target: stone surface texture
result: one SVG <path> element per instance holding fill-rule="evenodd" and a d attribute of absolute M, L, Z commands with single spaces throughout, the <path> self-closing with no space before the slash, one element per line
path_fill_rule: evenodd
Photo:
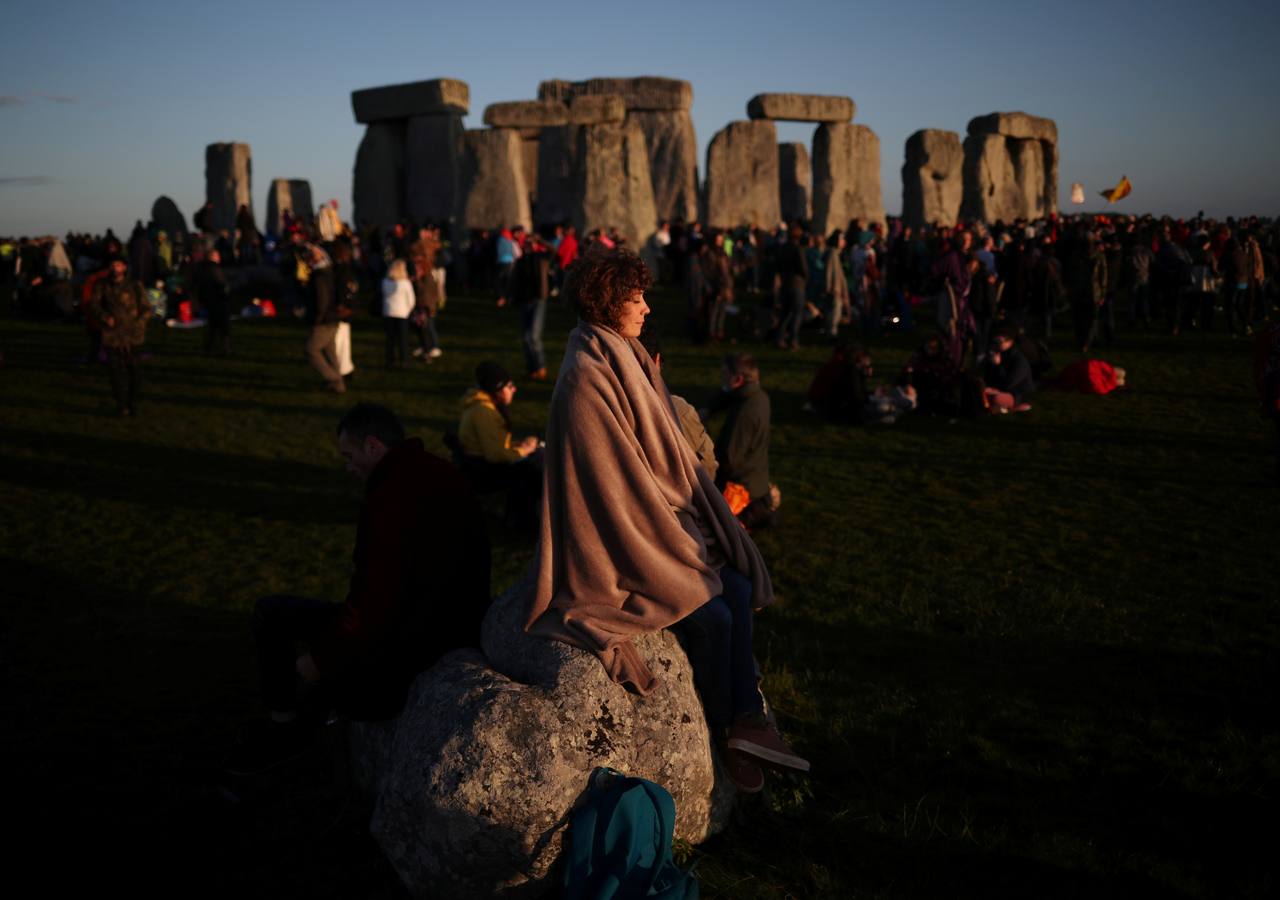
<path fill-rule="evenodd" d="M 206 147 L 206 201 L 213 204 L 210 219 L 210 226 L 214 232 L 225 229 L 234 232 L 236 214 L 242 204 L 252 209 L 251 178 L 251 152 L 249 144 L 228 142 L 211 144 Z"/>
<path fill-rule="evenodd" d="M 659 217 L 670 220 L 681 219 L 692 221 L 698 216 L 698 150 L 693 122 L 689 111 L 658 111 L 640 110 L 627 113 L 627 120 L 640 126 L 645 135 L 656 212 Z"/>
<path fill-rule="evenodd" d="M 691 108 L 693 95 L 691 83 L 682 80 L 651 76 L 594 78 L 583 81 L 549 80 L 539 83 L 538 99 L 571 101 L 574 96 L 585 95 L 612 94 L 621 96 L 628 111 L 639 110 L 687 110 Z"/>
<path fill-rule="evenodd" d="M 466 130 L 463 135 L 461 160 L 459 225 L 463 233 L 470 228 L 495 229 L 519 224 L 531 228 L 529 192 L 525 182 L 522 140 L 517 129 L 494 129 Z"/>
<path fill-rule="evenodd" d="M 569 126 L 544 129 L 540 134 L 537 170 L 537 206 L 535 212 L 535 225 L 551 225 L 573 221 L 579 191 L 577 173 L 578 134 L 583 126 Z"/>
<path fill-rule="evenodd" d="M 288 212 L 294 219 L 309 222 L 314 219 L 314 208 L 309 181 L 298 179 L 273 179 L 268 190 L 266 219 L 263 227 L 278 236 L 282 235 L 284 230 L 284 213 Z"/>
<path fill-rule="evenodd" d="M 358 147 L 353 177 L 353 218 L 356 227 L 373 226 L 389 227 L 404 216 L 406 122 L 395 122 L 374 122 L 367 126 L 365 135 Z"/>
<path fill-rule="evenodd" d="M 485 125 L 493 127 L 526 128 L 539 128 L 560 126 L 569 123 L 569 108 L 566 103 L 556 100 L 527 100 L 494 103 L 485 108 L 483 119 Z"/>
<path fill-rule="evenodd" d="M 964 155 L 959 135 L 951 131 L 932 129 L 916 131 L 908 138 L 905 148 L 905 160 L 902 169 L 903 196 L 902 215 L 905 224 L 915 228 L 939 223 L 950 226 L 956 223 L 962 200 Z"/>
<path fill-rule="evenodd" d="M 351 728 L 353 767 L 357 782 L 375 794 L 371 832 L 412 895 L 460 898 L 541 896 L 554 890 L 552 867 L 561 852 L 571 810 L 596 766 L 607 766 L 663 784 L 676 800 L 676 836 L 696 843 L 724 828 L 732 809 L 734 792 L 717 768 L 687 658 L 668 632 L 642 636 L 636 645 L 663 682 L 649 697 L 641 698 L 610 682 L 596 656 L 560 643 L 528 637 L 523 631 L 525 585 L 518 585 L 494 603 L 484 622 L 483 651 L 461 650 L 447 655 L 413 684 L 404 714 L 394 725 L 365 725 Z"/>
<path fill-rule="evenodd" d="M 1058 155 L 1056 122 L 1020 112 L 1005 112 L 976 117 L 968 123 L 968 136 L 965 141 L 963 217 L 983 220 L 989 223 L 1001 220 L 1008 222 L 1018 218 L 1034 219 L 1057 212 Z"/>
<path fill-rule="evenodd" d="M 151 210 L 151 219 L 156 225 L 158 229 L 165 231 L 170 241 L 176 243 L 184 241 L 188 233 L 188 226 L 185 218 L 173 200 L 166 196 L 160 196 L 153 204 Z"/>
<path fill-rule="evenodd" d="M 785 93 L 767 93 L 754 96 L 747 104 L 747 116 L 754 120 L 778 120 L 823 123 L 848 123 L 854 118 L 856 107 L 853 99 L 843 96 Z"/>
<path fill-rule="evenodd" d="M 467 115 L 469 111 L 469 85 L 461 80 L 442 78 L 422 81 L 377 87 L 353 91 L 351 97 L 355 119 L 358 123 L 365 124 L 382 121 L 401 120 L 423 115 Z"/>
<path fill-rule="evenodd" d="M 742 225 L 751 225 L 768 229 L 777 225 L 781 216 L 779 189 L 779 159 L 776 128 L 772 121 L 733 121 L 714 136 L 707 150 L 704 223 L 714 227 L 732 228 Z"/>
<path fill-rule="evenodd" d="M 878 136 L 867 126 L 856 124 L 829 124 L 821 124 L 814 132 L 812 157 L 813 179 L 813 229 L 820 234 L 827 234 L 837 228 L 846 229 L 852 219 L 859 219 L 866 225 L 877 222 L 885 224 L 885 215 L 880 179 L 880 149 Z"/>
<path fill-rule="evenodd" d="M 788 222 L 803 221 L 808 222 L 812 213 L 812 173 L 809 155 L 806 146 L 801 143 L 780 143 L 778 147 L 779 165 L 779 185 L 781 217 Z"/>
<path fill-rule="evenodd" d="M 568 124 L 600 124 L 622 122 L 626 118 L 627 109 L 624 99 L 618 94 L 581 94 L 573 96 L 568 105 Z"/>
<path fill-rule="evenodd" d="M 536 202 L 537 196 L 538 162 L 540 147 L 540 139 L 536 137 L 531 139 L 521 135 L 521 153 L 522 167 L 525 183 L 531 206 Z"/>
<path fill-rule="evenodd" d="M 431 115 L 410 118 L 406 123 L 404 172 L 405 184 L 404 211 L 416 221 L 443 223 L 455 218 L 459 204 L 463 126 L 461 115 Z"/>
<path fill-rule="evenodd" d="M 631 248 L 637 251 L 656 229 L 657 221 L 647 147 L 643 130 L 634 122 L 580 126 L 577 137 L 578 147 L 576 152 L 578 201 L 572 220 L 581 235 L 597 228 L 616 227 Z"/>

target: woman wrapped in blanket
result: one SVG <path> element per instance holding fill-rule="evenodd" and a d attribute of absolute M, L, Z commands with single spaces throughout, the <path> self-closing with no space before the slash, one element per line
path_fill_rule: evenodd
<path fill-rule="evenodd" d="M 770 578 L 758 549 L 733 515 L 684 438 L 660 371 L 638 339 L 649 309 L 643 296 L 652 279 L 642 260 L 625 248 L 593 250 L 569 268 L 563 291 L 581 318 L 571 334 L 552 398 L 546 437 L 544 485 L 536 584 L 526 630 L 595 652 L 614 681 L 644 695 L 658 684 L 630 638 L 669 627 L 687 650 L 707 718 L 729 771 L 740 790 L 754 793 L 763 787 L 762 763 L 807 771 L 810 765 L 790 748 L 767 717 L 752 653 L 753 612 L 774 600 Z"/>

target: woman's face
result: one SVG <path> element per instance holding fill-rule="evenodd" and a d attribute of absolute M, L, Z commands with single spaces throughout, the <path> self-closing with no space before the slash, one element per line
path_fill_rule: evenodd
<path fill-rule="evenodd" d="M 629 338 L 639 338 L 646 318 L 650 311 L 645 301 L 643 292 L 637 291 L 623 303 L 619 315 L 619 322 L 618 331 L 621 336 Z"/>
<path fill-rule="evenodd" d="M 510 406 L 516 393 L 516 387 L 513 382 L 509 381 L 498 389 L 498 400 L 504 406 Z"/>

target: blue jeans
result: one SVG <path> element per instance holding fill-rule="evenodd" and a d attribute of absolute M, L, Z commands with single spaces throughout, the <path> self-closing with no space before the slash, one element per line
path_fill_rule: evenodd
<path fill-rule="evenodd" d="M 543 343 L 543 334 L 546 312 L 546 299 L 538 299 L 521 304 L 520 311 L 522 330 L 522 339 L 526 362 L 527 372 L 532 373 L 546 367 Z"/>
<path fill-rule="evenodd" d="M 693 669 L 694 682 L 702 701 L 708 724 L 714 727 L 726 727 L 745 714 L 763 714 L 763 698 L 759 690 L 756 666 L 752 649 L 753 617 L 751 583 L 737 570 L 726 566 L 721 570 L 722 594 L 709 600 L 692 613 L 670 627 L 684 649 Z"/>

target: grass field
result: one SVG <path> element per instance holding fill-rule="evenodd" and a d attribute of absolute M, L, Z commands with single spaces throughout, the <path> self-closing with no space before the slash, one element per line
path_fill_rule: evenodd
<path fill-rule="evenodd" d="M 756 626 L 766 685 L 786 730 L 815 766 L 811 780 L 779 780 L 743 806 L 734 829 L 693 851 L 705 897 L 1264 897 L 1277 891 L 1276 793 L 1280 774 L 1277 500 L 1269 426 L 1256 415 L 1246 343 L 1221 337 L 1124 335 L 1104 357 L 1128 368 L 1130 389 L 1106 398 L 1043 392 L 1030 414 L 955 424 L 930 418 L 859 430 L 820 423 L 801 408 L 808 381 L 826 350 L 759 351 L 774 414 L 772 470 L 785 499 L 778 527 L 757 534 L 780 598 Z M 338 414 L 359 398 L 387 403 L 436 450 L 479 359 L 492 358 L 522 372 L 516 315 L 476 298 L 454 297 L 440 322 L 445 356 L 405 373 L 382 370 L 380 322 L 355 323 L 357 377 L 345 398 L 323 394 L 301 356 L 304 328 L 293 320 L 236 323 L 233 359 L 203 358 L 199 333 L 153 329 L 139 418 L 114 418 L 105 367 L 77 365 L 84 337 L 76 327 L 0 319 L 0 564 L 3 568 L 3 717 L 15 864 L 62 860 L 41 870 L 49 888 L 78 875 L 102 885 L 166 879 L 169 895 L 398 897 L 398 883 L 371 843 L 323 830 L 324 812 L 245 812 L 220 801 L 213 772 L 240 722 L 257 710 L 247 614 L 255 597 L 280 590 L 341 599 L 361 488 L 343 472 L 332 438 Z M 665 375 L 675 391 L 695 401 L 717 383 L 717 351 L 680 340 L 676 298 L 654 303 L 667 338 Z M 495 590 L 509 584 L 529 559 L 532 543 L 495 527 Z M 513 411 L 517 432 L 540 429 L 551 386 L 522 383 Z M 913 339 L 892 335 L 872 344 L 877 371 L 887 378 L 908 356 Z M 557 363 L 571 319 L 557 308 L 547 324 L 549 357 Z"/>

